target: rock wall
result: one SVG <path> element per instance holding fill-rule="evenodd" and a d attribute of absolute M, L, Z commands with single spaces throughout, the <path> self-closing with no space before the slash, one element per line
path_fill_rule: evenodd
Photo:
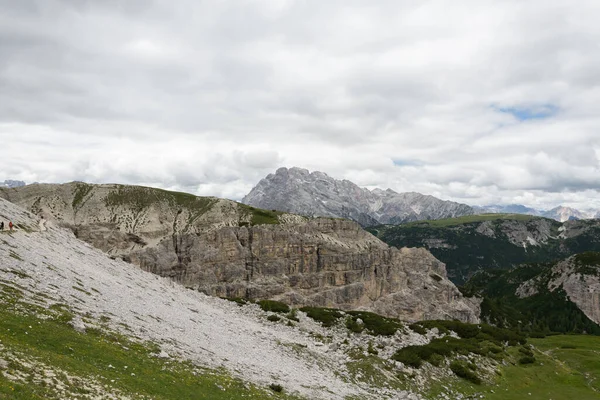
<path fill-rule="evenodd" d="M 87 185 L 75 183 L 63 185 L 35 185 L 0 193 L 12 201 L 69 226 L 78 237 L 116 257 L 120 257 L 158 275 L 167 276 L 188 287 L 216 296 L 278 299 L 297 306 L 307 305 L 370 310 L 385 315 L 413 321 L 423 319 L 457 319 L 477 323 L 479 312 L 478 303 L 464 298 L 446 276 L 445 266 L 424 249 L 398 249 L 388 246 L 352 221 L 328 218 L 307 219 L 289 214 L 278 215 L 278 224 L 254 225 L 247 206 L 223 199 L 187 198 L 176 200 L 167 192 L 154 189 L 113 185 Z"/>

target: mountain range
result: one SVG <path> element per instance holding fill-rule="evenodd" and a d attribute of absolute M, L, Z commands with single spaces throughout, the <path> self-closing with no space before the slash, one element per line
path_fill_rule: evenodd
<path fill-rule="evenodd" d="M 474 206 L 474 210 L 478 213 L 511 213 L 547 217 L 562 222 L 570 220 L 600 218 L 600 211 L 596 210 L 581 211 L 571 207 L 559 206 L 549 210 L 544 210 L 532 208 L 517 204 L 511 204 L 509 205 L 500 205 Z"/>
<path fill-rule="evenodd" d="M 384 190 L 379 189 L 371 190 L 361 187 L 347 180 L 337 180 L 320 171 L 310 172 L 306 169 L 294 168 L 279 168 L 275 174 L 270 174 L 262 180 L 242 199 L 242 203 L 265 209 L 273 209 L 308 216 L 322 216 L 352 219 L 363 226 L 370 226 L 382 224 L 396 224 L 419 220 L 446 218 L 474 214 L 473 208 L 465 204 L 441 200 L 435 197 L 414 192 L 398 193 L 390 189 Z"/>
<path fill-rule="evenodd" d="M 23 181 L 15 180 L 5 180 L 2 182 L 0 182 L 0 187 L 9 188 L 11 188 L 24 186 L 27 184 Z"/>
<path fill-rule="evenodd" d="M 298 167 L 287 168 L 283 167 L 263 179 L 242 199 L 242 203 L 261 208 L 278 210 L 302 215 L 334 217 L 352 219 L 365 227 L 386 224 L 394 225 L 421 220 L 432 220 L 487 213 L 514 213 L 547 217 L 562 222 L 575 219 L 588 219 L 600 217 L 600 211 L 581 211 L 569 207 L 559 206 L 549 210 L 540 210 L 518 204 L 475 206 L 442 200 L 432 196 L 413 192 L 398 193 L 390 189 L 384 190 L 377 188 L 372 190 L 362 188 L 350 181 L 335 179 L 320 171 L 309 171 Z"/>
<path fill-rule="evenodd" d="M 75 182 L 61 185 L 37 184 L 14 188 L 0 188 L 0 221 L 13 220 L 15 229 L 0 231 L 0 398 L 82 398 L 88 398 L 311 399 L 369 399 L 438 400 L 480 398 L 495 400 L 510 398 L 595 398 L 600 372 L 592 361 L 600 349 L 600 330 L 600 253 L 589 252 L 600 246 L 600 227 L 595 220 L 573 220 L 562 223 L 547 218 L 514 214 L 466 215 L 454 218 L 369 227 L 387 245 L 354 222 L 341 218 L 307 216 L 257 208 L 228 200 L 137 186 Z M 446 277 L 446 265 L 452 276 L 468 279 L 459 289 Z"/>

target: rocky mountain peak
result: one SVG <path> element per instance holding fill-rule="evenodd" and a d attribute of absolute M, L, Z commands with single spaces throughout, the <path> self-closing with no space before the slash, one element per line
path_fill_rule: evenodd
<path fill-rule="evenodd" d="M 378 188 L 371 190 L 363 188 L 348 180 L 337 180 L 320 171 L 311 172 L 301 168 L 279 168 L 275 174 L 270 174 L 259 182 L 242 201 L 246 204 L 267 209 L 274 209 L 302 215 L 336 217 L 352 219 L 363 226 L 370 226 L 382 224 L 396 224 L 405 222 L 453 217 L 473 214 L 473 210 L 470 206 L 449 201 L 444 201 L 431 196 L 414 192 L 398 193 L 389 188 L 385 190 Z"/>

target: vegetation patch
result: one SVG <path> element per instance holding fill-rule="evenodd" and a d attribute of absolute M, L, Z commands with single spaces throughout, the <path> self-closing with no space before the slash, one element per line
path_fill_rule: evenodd
<path fill-rule="evenodd" d="M 336 309 L 316 307 L 302 307 L 299 311 L 305 312 L 309 318 L 319 322 L 325 327 L 330 327 L 336 324 L 336 323 L 343 315 L 343 313 Z"/>
<path fill-rule="evenodd" d="M 246 215 L 250 215 L 250 225 L 279 224 L 279 219 L 278 217 L 284 213 L 280 211 L 272 210 L 266 210 L 257 208 L 243 204 L 239 203 L 240 208 Z M 242 226 L 247 224 L 240 223 L 241 227 Z"/>
<path fill-rule="evenodd" d="M 285 303 L 273 300 L 259 300 L 261 301 L 257 301 L 262 310 L 267 311 L 279 313 L 289 313 L 290 311 L 290 307 L 286 304 Z"/>
<path fill-rule="evenodd" d="M 73 197 L 72 206 L 74 210 L 78 210 L 84 204 L 85 204 L 84 200 L 88 194 L 92 191 L 93 185 L 81 182 L 77 182 L 73 190 Z"/>
<path fill-rule="evenodd" d="M 2 344 L 0 358 L 8 360 L 8 375 L 0 374 L 0 399 L 28 400 L 32 399 L 99 398 L 111 393 L 116 398 L 195 399 L 257 399 L 272 398 L 274 389 L 266 387 L 261 388 L 232 377 L 226 371 L 203 369 L 186 361 L 157 358 L 159 347 L 152 343 L 133 341 L 121 334 L 91 327 L 84 333 L 77 332 L 71 325 L 53 318 L 40 317 L 37 313 L 72 313 L 65 305 L 56 305 L 48 310 L 29 304 L 12 301 L 8 291 L 2 290 L 0 294 L 0 340 Z M 280 392 L 276 398 L 287 399 L 296 398 Z M 53 378 L 46 379 L 45 371 L 52 371 Z"/>
<path fill-rule="evenodd" d="M 471 366 L 466 363 L 462 361 L 454 361 L 450 363 L 450 369 L 458 376 L 478 385 L 481 384 L 481 378 L 473 371 Z"/>
<path fill-rule="evenodd" d="M 347 325 L 358 328 L 360 325 L 370 334 L 376 336 L 393 336 L 398 330 L 403 328 L 402 323 L 396 319 L 383 317 L 374 313 L 363 311 L 350 311 L 346 313 L 351 316 L 349 317 Z M 359 318 L 362 322 L 362 324 L 358 322 Z M 356 332 L 356 329 L 348 328 Z"/>

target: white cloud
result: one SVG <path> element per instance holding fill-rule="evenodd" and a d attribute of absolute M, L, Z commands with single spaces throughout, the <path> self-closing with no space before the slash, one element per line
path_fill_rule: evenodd
<path fill-rule="evenodd" d="M 0 180 L 9 178 L 53 182 L 79 180 L 144 184 L 239 199 L 260 179 L 280 166 L 301 166 L 369 186 L 421 192 L 473 204 L 521 202 L 528 205 L 549 207 L 563 203 L 583 208 L 600 206 L 600 119 L 596 106 L 600 102 L 599 5 L 594 1 L 540 1 L 383 1 L 375 4 L 358 1 L 226 1 L 215 3 L 151 1 L 107 2 L 54 0 L 41 2 L 0 0 L 0 141 L 6 162 L 0 163 Z"/>

